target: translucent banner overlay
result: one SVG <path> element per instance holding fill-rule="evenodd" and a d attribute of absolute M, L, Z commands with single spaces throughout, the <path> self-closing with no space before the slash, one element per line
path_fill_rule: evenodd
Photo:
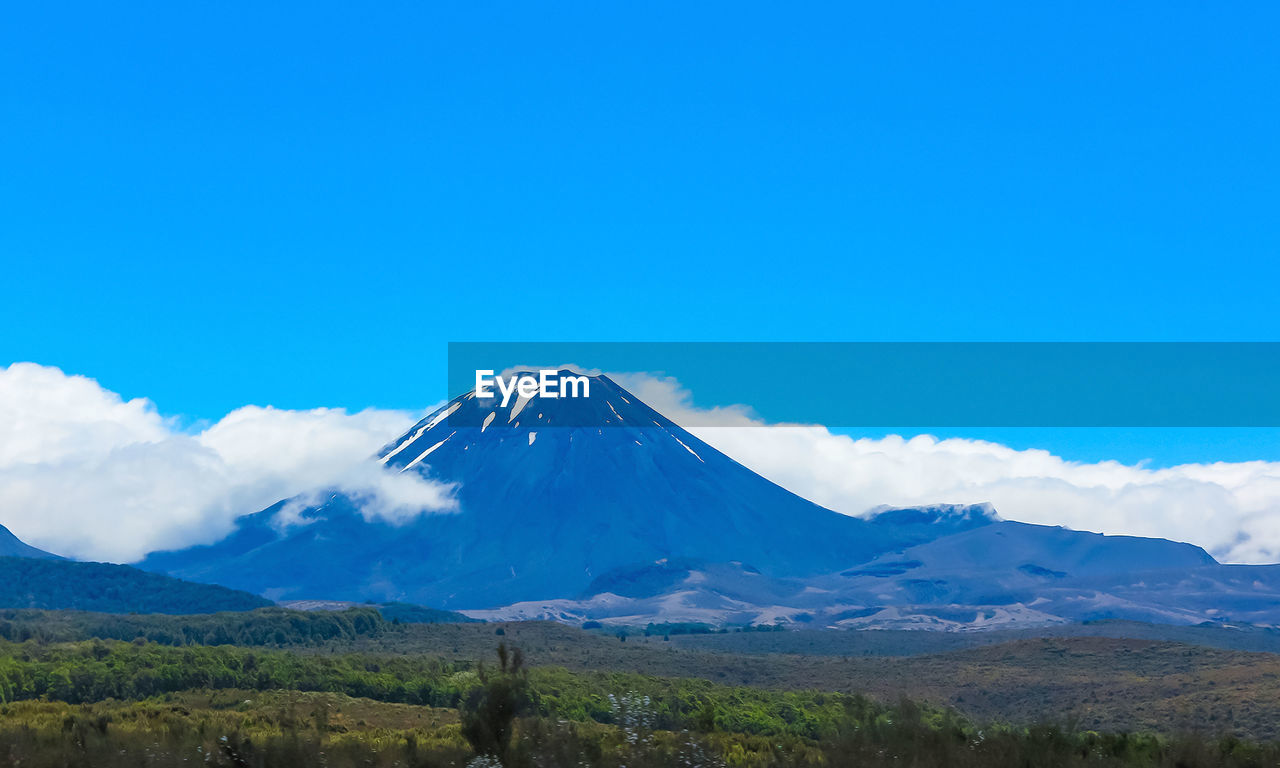
<path fill-rule="evenodd" d="M 667 380 L 691 394 L 694 408 L 681 410 L 678 420 L 685 427 L 720 425 L 724 419 L 704 411 L 718 406 L 745 405 L 765 422 L 818 424 L 835 427 L 1280 427 L 1280 343 L 888 343 L 866 342 L 450 342 L 447 386 L 452 397 L 474 390 L 478 371 L 505 373 L 573 368 L 589 374 L 603 373 L 608 379 L 593 379 L 591 397 L 633 384 L 638 374 Z M 596 408 L 568 397 L 553 401 L 537 398 L 555 410 L 555 425 L 626 427 L 631 420 L 610 412 L 602 400 Z M 481 406 L 457 409 L 459 427 L 492 413 Z M 495 398 L 477 405 L 501 404 L 502 394 L 494 387 Z M 490 419 L 492 426 L 507 426 L 516 422 Z"/>

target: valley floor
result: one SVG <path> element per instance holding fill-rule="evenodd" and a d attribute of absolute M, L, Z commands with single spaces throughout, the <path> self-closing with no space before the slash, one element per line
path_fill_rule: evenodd
<path fill-rule="evenodd" d="M 1106 637 L 1024 638 L 991 645 L 909 656 L 769 652 L 769 647 L 814 643 L 839 651 L 841 642 L 889 640 L 785 633 L 697 636 L 618 636 L 548 623 L 396 625 L 379 619 L 371 608 L 326 615 L 270 610 L 196 617 L 111 616 L 37 611 L 0 612 L 0 765 L 42 766 L 207 765 L 476 765 L 478 729 L 505 694 L 520 700 L 506 765 L 661 765 L 1248 766 L 1280 763 L 1280 656 L 1149 639 Z M 520 649 L 529 667 L 505 674 L 493 660 L 497 644 Z"/>
<path fill-rule="evenodd" d="M 630 636 L 626 641 L 557 624 L 534 622 L 502 625 L 506 637 L 538 662 L 583 672 L 624 671 L 660 676 L 702 678 L 726 684 L 786 690 L 822 690 L 865 695 L 888 703 L 903 697 L 955 708 L 974 719 L 1016 723 L 1071 722 L 1084 729 L 1172 734 L 1189 731 L 1256 739 L 1280 739 L 1280 654 L 1238 651 L 1147 639 L 1096 637 L 1030 638 L 954 651 L 909 656 L 734 652 L 705 649 L 701 644 L 728 636 L 652 637 Z M 364 639 L 357 646 L 365 649 L 422 652 L 461 662 L 482 657 L 494 640 L 494 625 L 434 625 L 416 627 L 407 635 Z M 775 635 L 788 634 L 803 639 L 798 633 L 743 633 L 737 639 L 739 648 L 775 642 Z"/>

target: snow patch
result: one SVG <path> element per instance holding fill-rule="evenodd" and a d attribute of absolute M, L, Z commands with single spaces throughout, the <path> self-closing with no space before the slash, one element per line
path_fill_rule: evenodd
<path fill-rule="evenodd" d="M 677 437 L 675 435 L 671 435 L 672 438 L 676 440 L 679 444 L 696 457 L 700 462 L 705 463 L 705 462 L 696 452 Z"/>
<path fill-rule="evenodd" d="M 428 424 L 426 428 L 428 430 L 433 428 L 442 421 L 460 408 L 462 403 L 460 401 L 452 404 L 447 408 L 435 416 Z"/>
<path fill-rule="evenodd" d="M 518 396 L 516 402 L 513 406 L 510 414 L 508 418 L 508 423 L 512 422 L 533 398 L 532 396 L 528 397 Z"/>
<path fill-rule="evenodd" d="M 401 471 L 405 471 L 414 466 L 420 462 L 434 451 L 439 448 L 453 436 L 456 434 L 456 430 L 443 440 L 433 445 L 404 467 Z"/>
<path fill-rule="evenodd" d="M 447 417 L 458 410 L 462 403 L 460 401 L 452 404 L 439 412 L 409 438 L 404 441 L 380 459 L 380 463 L 385 464 L 392 458 L 416 441 Z"/>

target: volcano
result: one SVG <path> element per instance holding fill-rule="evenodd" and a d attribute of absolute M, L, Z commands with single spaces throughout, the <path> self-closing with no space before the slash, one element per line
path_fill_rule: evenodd
<path fill-rule="evenodd" d="M 1160 539 L 1114 536 L 1001 520 L 987 504 L 875 510 L 867 519 L 846 516 L 809 502 L 740 465 L 654 410 L 607 376 L 596 375 L 582 397 L 484 398 L 471 391 L 450 401 L 383 448 L 375 458 L 388 473 L 411 473 L 453 486 L 456 506 L 390 520 L 369 513 L 367 500 L 333 490 L 317 504 L 294 498 L 242 518 L 230 535 L 215 544 L 150 555 L 140 566 L 192 581 L 210 582 L 280 600 L 403 601 L 459 610 L 484 619 L 598 620 L 620 624 L 672 621 L 757 624 L 779 621 L 848 628 L 974 629 L 1117 618 L 1184 624 L 1235 620 L 1280 625 L 1280 566 L 1223 566 L 1199 547 Z"/>
<path fill-rule="evenodd" d="M 590 376 L 589 396 L 512 398 L 507 405 L 466 392 L 427 417 L 382 450 L 377 458 L 389 472 L 414 472 L 456 486 L 457 509 L 425 514 L 400 524 L 365 518 L 358 499 L 334 492 L 324 503 L 304 509 L 289 526 L 282 524 L 283 503 L 240 520 L 232 535 L 215 545 L 150 556 L 142 567 L 260 593 L 276 599 L 395 599 L 448 607 L 479 608 L 535 599 L 578 597 L 601 574 L 665 560 L 742 563 L 770 578 L 804 577 L 849 567 L 890 549 L 924 540 L 912 528 L 876 525 L 820 507 L 755 474 L 658 413 L 607 376 Z"/>

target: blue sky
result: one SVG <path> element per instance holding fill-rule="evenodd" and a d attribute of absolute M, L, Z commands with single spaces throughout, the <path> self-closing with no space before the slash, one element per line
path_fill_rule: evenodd
<path fill-rule="evenodd" d="M 801 11 L 773 4 L 524 5 L 304 4 L 265 9 L 248 4 L 67 4 L 12 7 L 0 35 L 0 257 L 5 277 L 0 312 L 0 363 L 29 359 L 91 376 L 126 396 L 150 396 L 164 412 L 213 419 L 242 404 L 417 408 L 439 399 L 449 340 L 1278 340 L 1275 289 L 1279 283 L 1280 57 L 1271 34 L 1280 18 L 1275 5 L 1164 3 L 1031 8 L 1017 3 L 811 6 Z M 1233 451 L 1280 456 L 1273 435 L 1046 437 L 1052 448 L 1172 457 L 1172 443 L 1205 458 Z"/>

